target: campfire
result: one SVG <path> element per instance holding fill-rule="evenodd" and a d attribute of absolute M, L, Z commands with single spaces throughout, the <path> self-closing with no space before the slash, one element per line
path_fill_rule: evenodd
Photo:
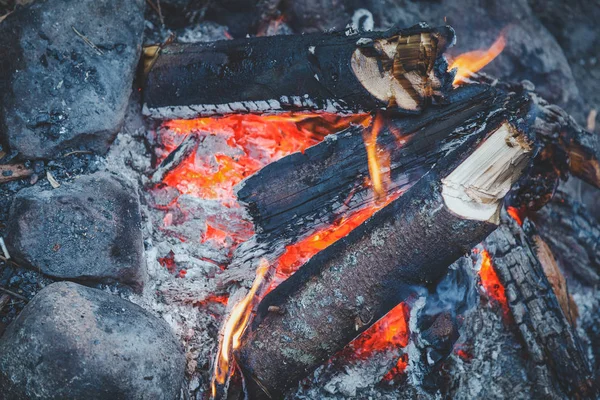
<path fill-rule="evenodd" d="M 86 102 L 110 90 L 104 62 L 128 58 L 131 92 L 122 96 L 122 115 L 113 128 L 88 129 L 72 109 L 53 108 L 25 118 L 27 110 L 1 111 L 0 133 L 6 145 L 0 154 L 0 190 L 9 205 L 0 220 L 0 356 L 0 398 L 103 398 L 240 399 L 499 397 L 594 398 L 598 395 L 596 285 L 600 282 L 597 219 L 564 182 L 577 182 L 591 192 L 600 186 L 600 143 L 592 116 L 587 124 L 546 100 L 523 75 L 495 77 L 484 73 L 510 51 L 518 28 L 507 23 L 501 31 L 486 33 L 483 45 L 474 47 L 463 24 L 418 24 L 373 31 L 373 13 L 359 8 L 346 28 L 282 35 L 301 19 L 293 7 L 257 5 L 261 12 L 253 35 L 239 35 L 211 21 L 219 6 L 206 4 L 203 15 L 179 8 L 190 24 L 178 32 L 167 30 L 179 9 L 175 2 L 149 1 L 144 19 L 139 3 L 118 18 L 137 14 L 136 27 L 152 39 L 131 38 L 126 52 L 100 29 L 68 25 L 77 46 L 71 55 L 53 47 L 60 37 L 39 29 L 45 52 L 2 44 L 13 57 L 0 63 L 1 86 L 9 89 L 0 98 L 1 108 L 18 104 L 20 69 L 40 80 L 39 68 L 72 63 L 71 76 L 39 90 L 72 99 L 79 95 Z M 20 20 L 36 25 L 52 5 L 36 2 L 11 9 L 0 26 L 16 38 Z M 97 7 L 84 0 L 80 14 Z M 26 118 L 21 135 L 10 133 Z"/>

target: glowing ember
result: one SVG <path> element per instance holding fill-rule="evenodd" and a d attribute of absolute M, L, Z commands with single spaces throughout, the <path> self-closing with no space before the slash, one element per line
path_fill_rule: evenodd
<path fill-rule="evenodd" d="M 495 59 L 503 50 L 506 44 L 506 40 L 502 32 L 497 39 L 488 50 L 477 50 L 461 54 L 454 59 L 450 67 L 451 71 L 454 67 L 458 69 L 453 82 L 456 85 L 461 83 Z"/>
<path fill-rule="evenodd" d="M 410 309 L 406 303 L 400 303 L 387 314 L 364 332 L 348 346 L 354 350 L 354 356 L 364 359 L 370 357 L 376 352 L 381 352 L 396 348 L 397 349 L 403 348 L 407 346 L 410 334 L 409 327 L 409 323 Z M 408 359 L 408 355 L 404 354 L 398 361 L 395 367 L 386 374 L 383 379 L 388 381 L 403 373 L 407 365 Z"/>
<path fill-rule="evenodd" d="M 383 124 L 383 118 L 381 113 L 377 113 L 370 130 L 365 129 L 364 140 L 367 153 L 369 171 L 371 179 L 371 184 L 378 200 L 385 199 L 390 180 L 390 159 L 389 154 L 382 149 L 379 149 L 377 145 L 377 138 Z"/>
<path fill-rule="evenodd" d="M 501 283 L 493 267 L 491 256 L 487 250 L 481 250 L 482 263 L 479 273 L 482 284 L 488 295 L 499 303 L 502 307 L 504 314 L 507 316 L 509 312 L 507 300 L 504 287 Z"/>
<path fill-rule="evenodd" d="M 519 226 L 522 226 L 523 222 L 523 219 L 518 209 L 514 207 L 507 207 L 507 213 L 517 222 Z"/>
<path fill-rule="evenodd" d="M 256 305 L 262 297 L 264 289 L 271 276 L 269 263 L 264 259 L 262 259 L 256 273 L 256 277 L 251 288 L 244 298 L 233 307 L 229 316 L 224 325 L 222 336 L 216 358 L 214 369 L 212 387 L 212 397 L 216 397 L 217 384 L 224 384 L 232 369 L 232 365 L 234 361 L 232 357 L 233 351 L 240 347 L 240 339 L 246 328 L 253 310 Z"/>
<path fill-rule="evenodd" d="M 211 136 L 220 138 L 220 151 L 202 154 L 198 150 L 188 158 L 164 178 L 163 183 L 176 188 L 182 193 L 191 194 L 201 198 L 220 200 L 231 206 L 238 205 L 233 188 L 245 178 L 253 174 L 266 165 L 292 153 L 301 151 L 320 142 L 328 134 L 344 128 L 355 122 L 365 120 L 365 115 L 345 117 L 324 114 L 322 118 L 330 123 L 331 132 L 318 132 L 310 129 L 313 125 L 308 122 L 314 118 L 314 114 L 293 114 L 262 116 L 250 115 L 233 115 L 221 118 L 202 118 L 191 120 L 174 120 L 166 122 L 164 126 L 177 135 L 173 137 L 161 136 L 166 151 L 163 157 L 175 149 L 182 139 L 181 135 L 197 132 L 204 137 Z"/>

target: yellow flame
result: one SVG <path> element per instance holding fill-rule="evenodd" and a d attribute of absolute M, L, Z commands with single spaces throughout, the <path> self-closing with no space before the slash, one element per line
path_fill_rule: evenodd
<path fill-rule="evenodd" d="M 501 33 L 494 43 L 486 50 L 477 50 L 465 53 L 462 54 L 455 58 L 450 68 L 451 70 L 455 68 L 458 69 L 453 82 L 455 85 L 463 82 L 467 78 L 471 76 L 476 72 L 480 70 L 497 57 L 503 50 L 506 44 L 505 34 Z"/>
<path fill-rule="evenodd" d="M 369 173 L 371 180 L 371 184 L 377 199 L 385 199 L 387 192 L 387 184 L 389 181 L 389 154 L 380 154 L 377 144 L 377 138 L 383 124 L 383 116 L 378 112 L 374 119 L 372 127 L 370 131 L 366 131 L 363 137 L 367 153 Z M 387 172 L 387 175 L 383 175 Z"/>
<path fill-rule="evenodd" d="M 245 330 L 249 321 L 254 307 L 260 299 L 261 296 L 256 296 L 258 291 L 269 278 L 270 265 L 266 259 L 261 259 L 259 266 L 256 273 L 256 277 L 251 288 L 244 298 L 234 306 L 223 328 L 223 334 L 215 360 L 215 364 L 211 388 L 212 392 L 212 397 L 215 398 L 217 390 L 217 384 L 223 384 L 227 378 L 231 369 L 230 357 L 234 350 L 238 349 L 241 344 L 241 337 Z"/>

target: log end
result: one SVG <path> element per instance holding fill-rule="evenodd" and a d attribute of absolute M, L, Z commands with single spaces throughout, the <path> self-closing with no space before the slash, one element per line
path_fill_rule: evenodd
<path fill-rule="evenodd" d="M 504 123 L 463 162 L 445 178 L 442 181 L 442 194 L 445 203 L 449 210 L 458 215 L 468 219 L 491 222 L 495 224 L 499 224 L 499 215 L 502 202 L 514 183 L 520 178 L 521 174 L 527 165 L 532 148 L 525 136 L 509 123 Z"/>

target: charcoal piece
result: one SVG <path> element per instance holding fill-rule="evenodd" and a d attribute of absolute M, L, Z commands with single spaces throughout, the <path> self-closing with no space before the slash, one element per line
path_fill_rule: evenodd
<path fill-rule="evenodd" d="M 129 184 L 107 173 L 97 173 L 93 175 L 78 177 L 71 183 L 64 183 L 57 189 L 44 190 L 38 186 L 21 190 L 14 198 L 9 217 L 6 241 L 12 256 L 26 265 L 54 278 L 107 283 L 121 282 L 140 290 L 144 281 L 145 269 L 144 252 L 138 196 L 135 189 Z"/>
<path fill-rule="evenodd" d="M 102 291 L 68 282 L 58 282 L 50 285 L 38 293 L 6 331 L 0 342 L 0 386 L 2 399 L 158 399 L 173 400 L 178 399 L 184 378 L 185 358 L 182 347 L 164 320 L 158 318 L 134 304 Z"/>
<path fill-rule="evenodd" d="M 80 148 L 104 153 L 123 123 L 142 44 L 144 0 L 56 0 L 52 1 L 36 1 L 17 9 L 0 24 L 0 100 L 0 138 L 25 158 L 53 158 L 66 148 Z"/>

